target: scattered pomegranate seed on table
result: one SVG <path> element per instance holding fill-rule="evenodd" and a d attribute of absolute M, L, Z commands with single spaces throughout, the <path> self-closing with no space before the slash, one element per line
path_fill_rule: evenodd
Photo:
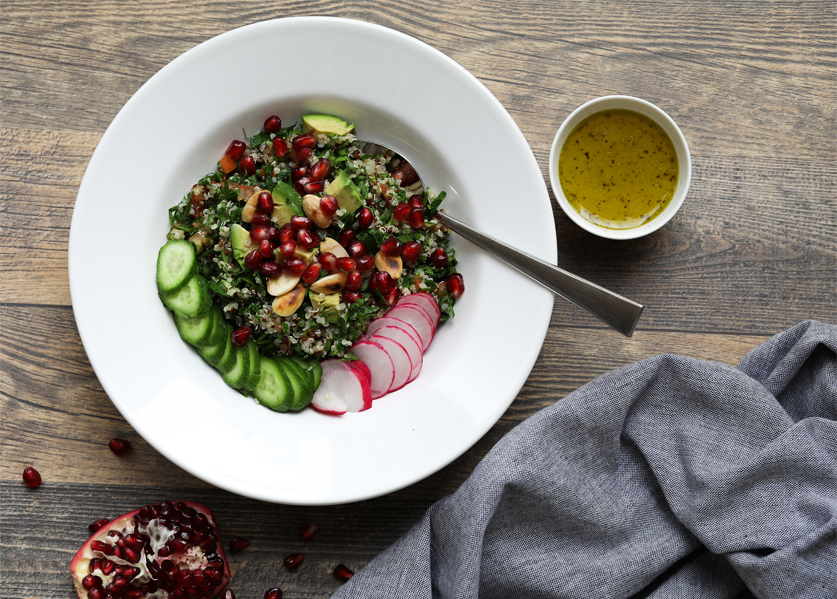
<path fill-rule="evenodd" d="M 37 470 L 28 466 L 24 468 L 22 477 L 24 482 L 27 486 L 31 488 L 35 488 L 39 486 L 42 481 L 41 476 Z"/>
<path fill-rule="evenodd" d="M 227 588 L 224 595 L 224 599 L 236 599 L 235 593 L 231 590 Z"/>
<path fill-rule="evenodd" d="M 240 551 L 249 546 L 249 540 L 243 537 L 235 537 L 230 541 L 229 546 L 231 551 L 236 552 Z"/>
<path fill-rule="evenodd" d="M 355 573 L 343 564 L 338 564 L 334 570 L 334 575 L 345 582 L 352 578 Z"/>
<path fill-rule="evenodd" d="M 282 599 L 283 594 L 281 589 L 277 588 L 272 588 L 265 591 L 264 599 Z"/>
<path fill-rule="evenodd" d="M 313 538 L 317 531 L 318 527 L 315 523 L 311 523 L 306 526 L 300 530 L 300 534 L 301 538 L 305 541 L 309 541 Z"/>
<path fill-rule="evenodd" d="M 284 558 L 283 562 L 285 566 L 288 570 L 295 570 L 301 565 L 304 560 L 304 554 L 300 553 L 296 553 L 288 555 Z"/>
<path fill-rule="evenodd" d="M 111 520 L 104 518 L 93 522 L 88 525 L 88 529 L 92 535 L 101 528 L 109 523 Z"/>
<path fill-rule="evenodd" d="M 127 452 L 130 448 L 130 442 L 124 439 L 118 438 L 113 438 L 109 441 L 108 445 L 110 449 L 113 453 L 117 455 L 121 455 Z"/>

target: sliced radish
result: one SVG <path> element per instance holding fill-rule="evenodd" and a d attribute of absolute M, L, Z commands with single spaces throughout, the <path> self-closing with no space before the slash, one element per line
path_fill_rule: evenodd
<path fill-rule="evenodd" d="M 429 346 L 434 334 L 434 329 L 430 319 L 423 310 L 411 305 L 405 305 L 401 306 L 397 306 L 389 311 L 386 315 L 392 318 L 397 318 L 404 321 L 413 326 L 418 333 L 422 343 L 422 350 L 426 351 Z"/>
<path fill-rule="evenodd" d="M 372 399 L 369 387 L 362 373 L 339 360 L 326 360 L 321 363 L 323 371 L 321 383 L 314 395 L 311 404 L 315 409 L 321 412 L 334 415 L 344 415 L 347 411 L 354 412 L 363 411 L 371 407 Z"/>
<path fill-rule="evenodd" d="M 441 311 L 435 298 L 427 292 L 420 292 L 403 297 L 396 305 L 415 305 L 421 307 L 430 316 L 435 328 L 438 324 L 441 315 Z"/>
<path fill-rule="evenodd" d="M 387 326 L 392 326 L 400 328 L 412 337 L 420 348 L 422 347 L 421 337 L 414 327 L 405 321 L 387 316 L 374 319 L 367 328 L 366 335 L 371 336 L 375 334 L 381 329 Z"/>
<path fill-rule="evenodd" d="M 373 340 L 380 336 L 388 338 L 400 344 L 408 353 L 412 366 L 412 370 L 407 382 L 411 382 L 420 371 L 423 358 L 421 342 L 408 333 L 402 328 L 394 326 L 385 326 L 379 328 L 371 337 Z"/>
<path fill-rule="evenodd" d="M 399 343 L 387 337 L 379 336 L 373 336 L 368 339 L 381 346 L 389 355 L 392 361 L 394 368 L 394 379 L 390 386 L 389 392 L 396 391 L 405 385 L 408 381 L 413 369 L 413 365 L 406 349 Z"/>
<path fill-rule="evenodd" d="M 371 372 L 370 383 L 370 388 L 372 399 L 376 399 L 386 394 L 389 390 L 395 377 L 395 369 L 392 358 L 380 345 L 368 339 L 357 341 L 353 346 L 350 351 L 368 366 Z"/>
<path fill-rule="evenodd" d="M 361 372 L 365 377 L 368 384 L 371 379 L 371 372 L 368 366 L 363 362 L 359 360 L 355 360 L 346 363 L 351 367 L 361 371 Z"/>

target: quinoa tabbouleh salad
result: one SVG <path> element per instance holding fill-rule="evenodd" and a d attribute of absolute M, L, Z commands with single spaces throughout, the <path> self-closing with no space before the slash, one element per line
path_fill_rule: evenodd
<path fill-rule="evenodd" d="M 421 356 L 439 324 L 454 315 L 454 305 L 465 289 L 446 228 L 434 217 L 446 193 L 434 194 L 425 189 L 411 165 L 390 151 L 370 155 L 368 145 L 355 139 L 354 126 L 331 115 L 305 115 L 301 123 L 283 127 L 278 115 L 266 119 L 263 130 L 243 141 L 232 141 L 214 172 L 203 177 L 169 213 L 171 228 L 157 261 L 157 284 L 162 301 L 173 311 L 178 331 L 208 362 L 217 368 L 229 385 L 279 411 L 300 409 L 313 400 L 315 408 L 332 413 L 368 409 L 368 396 L 378 397 L 412 380 L 421 369 Z"/>

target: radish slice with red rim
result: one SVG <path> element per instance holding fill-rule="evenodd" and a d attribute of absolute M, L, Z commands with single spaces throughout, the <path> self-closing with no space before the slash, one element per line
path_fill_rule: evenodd
<path fill-rule="evenodd" d="M 323 371 L 321 383 L 314 395 L 311 404 L 315 409 L 321 412 L 334 415 L 342 415 L 348 411 L 353 412 L 363 411 L 371 407 L 372 399 L 370 390 L 364 374 L 358 370 L 339 360 L 326 360 L 321 363 Z"/>
<path fill-rule="evenodd" d="M 394 379 L 389 388 L 389 392 L 396 391 L 405 385 L 408 381 L 413 369 L 413 365 L 408 352 L 401 344 L 389 338 L 381 336 L 372 336 L 369 340 L 381 346 L 391 358 L 394 368 Z"/>
<path fill-rule="evenodd" d="M 367 339 L 356 342 L 349 351 L 368 366 L 371 373 L 370 388 L 372 399 L 376 399 L 386 394 L 389 390 L 395 377 L 395 369 L 392 358 L 377 342 Z"/>
<path fill-rule="evenodd" d="M 371 379 L 371 372 L 368 366 L 363 362 L 359 360 L 352 361 L 346 362 L 349 366 L 358 370 L 364 375 L 368 383 Z"/>
<path fill-rule="evenodd" d="M 377 333 L 382 328 L 388 326 L 398 327 L 403 330 L 414 339 L 419 347 L 422 348 L 422 342 L 421 337 L 414 327 L 403 320 L 387 316 L 383 316 L 372 321 L 367 328 L 366 335 L 371 336 Z"/>
<path fill-rule="evenodd" d="M 414 306 L 408 305 L 402 305 L 391 309 L 386 315 L 392 318 L 397 318 L 404 321 L 413 326 L 418 333 L 422 343 L 422 350 L 426 351 L 429 346 L 434 334 L 434 329 L 431 321 L 424 311 Z"/>
<path fill-rule="evenodd" d="M 414 373 L 420 372 L 421 363 L 423 359 L 422 349 L 420 341 L 415 339 L 403 329 L 395 326 L 385 326 L 378 329 L 370 338 L 374 340 L 379 337 L 387 338 L 400 344 L 407 352 L 412 366 L 412 370 L 408 378 L 407 382 L 411 381 L 415 378 Z"/>
<path fill-rule="evenodd" d="M 425 310 L 435 327 L 437 326 L 441 316 L 441 311 L 435 298 L 428 293 L 422 292 L 421 292 L 402 297 L 396 305 L 415 305 Z"/>

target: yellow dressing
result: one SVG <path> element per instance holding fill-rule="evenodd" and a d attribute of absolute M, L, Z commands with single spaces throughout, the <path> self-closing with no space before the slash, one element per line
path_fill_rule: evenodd
<path fill-rule="evenodd" d="M 565 140 L 559 157 L 559 179 L 565 196 L 576 211 L 585 219 L 597 225 L 613 229 L 625 229 L 639 226 L 653 219 L 663 211 L 673 197 L 678 181 L 679 170 L 676 152 L 670 138 L 656 122 L 634 111 L 615 109 L 595 113 L 583 119 Z"/>

